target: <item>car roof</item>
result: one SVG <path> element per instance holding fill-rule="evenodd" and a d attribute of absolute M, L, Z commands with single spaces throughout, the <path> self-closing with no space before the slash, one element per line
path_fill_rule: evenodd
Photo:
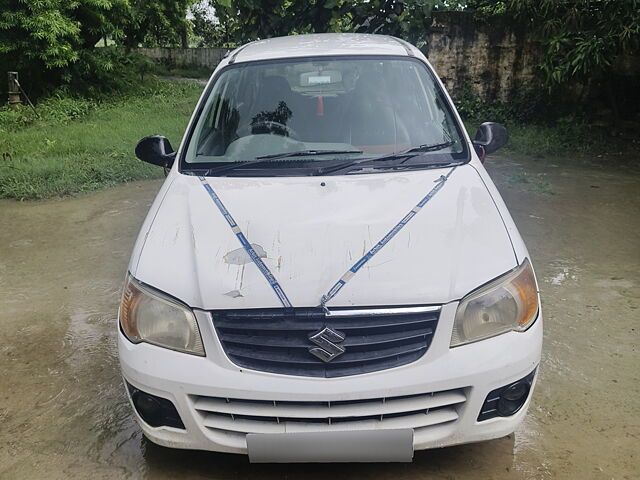
<path fill-rule="evenodd" d="M 344 33 L 340 34 L 318 34 L 296 35 L 266 39 L 253 42 L 244 45 L 231 52 L 228 58 L 229 63 L 235 63 L 284 58 L 319 56 L 364 55 L 380 55 L 413 56 L 419 55 L 419 50 L 404 41 L 387 35 L 365 34 Z"/>

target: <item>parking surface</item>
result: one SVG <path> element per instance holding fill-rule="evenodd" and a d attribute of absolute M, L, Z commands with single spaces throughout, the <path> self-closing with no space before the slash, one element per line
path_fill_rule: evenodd
<path fill-rule="evenodd" d="M 628 479 L 640 477 L 640 365 L 637 352 L 640 324 L 640 173 L 636 170 L 558 160 L 502 156 L 490 160 L 489 168 L 532 254 L 541 288 L 546 330 L 540 377 L 527 420 L 514 435 L 490 442 L 417 453 L 412 464 L 366 465 L 250 465 L 243 456 L 177 451 L 158 447 L 145 440 L 132 419 L 119 374 L 115 337 L 115 319 L 120 290 L 131 248 L 139 227 L 160 183 L 150 182 L 133 183 L 79 198 L 34 203 L 0 202 L 0 478 L 262 478 L 466 479 L 545 478 Z"/>

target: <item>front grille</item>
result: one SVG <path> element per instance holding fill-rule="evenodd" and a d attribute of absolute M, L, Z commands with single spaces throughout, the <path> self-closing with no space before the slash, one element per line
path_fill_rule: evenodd
<path fill-rule="evenodd" d="M 425 354 L 434 335 L 440 312 L 440 307 L 420 307 L 345 309 L 332 309 L 328 314 L 320 308 L 229 310 L 212 312 L 213 324 L 225 352 L 232 362 L 239 366 L 266 372 L 313 377 L 338 377 L 372 372 L 407 364 L 417 360 Z M 308 338 L 326 327 L 344 336 L 344 341 L 338 344 L 345 352 L 327 362 L 317 358 L 309 351 L 317 346 Z"/>
<path fill-rule="evenodd" d="M 199 415 L 200 423 L 218 440 L 242 448 L 245 435 L 251 433 L 276 433 L 413 428 L 415 433 L 453 422 L 458 418 L 457 407 L 467 400 L 463 389 L 458 389 L 434 393 L 347 401 L 326 401 L 322 402 L 292 401 L 249 400 L 200 396 L 192 396 L 193 407 Z"/>

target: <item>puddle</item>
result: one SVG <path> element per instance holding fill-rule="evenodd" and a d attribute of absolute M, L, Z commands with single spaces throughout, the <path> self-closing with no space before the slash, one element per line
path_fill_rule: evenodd
<path fill-rule="evenodd" d="M 547 283 L 554 285 L 559 286 L 563 284 L 567 281 L 576 281 L 578 278 L 577 271 L 578 269 L 574 267 L 560 266 L 551 266 L 550 270 L 556 270 L 556 272 L 549 276 L 545 276 L 543 280 Z"/>
<path fill-rule="evenodd" d="M 159 186 L 158 182 L 139 182 L 72 199 L 32 203 L 0 202 L 0 398 L 0 478 L 262 478 L 464 479 L 635 478 L 640 468 L 636 445 L 640 436 L 640 374 L 637 367 L 638 311 L 640 304 L 640 176 L 612 170 L 605 175 L 586 167 L 569 167 L 560 159 L 553 159 L 553 168 L 520 156 L 505 164 L 487 162 L 530 250 L 540 282 L 545 320 L 545 344 L 539 379 L 528 417 L 514 435 L 489 442 L 416 453 L 413 465 L 249 465 L 245 457 L 165 449 L 146 442 L 132 418 L 119 373 L 115 337 L 116 310 L 131 248 L 139 227 Z M 528 172 L 527 180 L 542 178 L 553 187 L 553 194 L 500 181 Z"/>

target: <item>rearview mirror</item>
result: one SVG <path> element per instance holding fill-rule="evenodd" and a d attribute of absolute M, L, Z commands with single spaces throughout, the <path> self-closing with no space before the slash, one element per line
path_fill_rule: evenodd
<path fill-rule="evenodd" d="M 156 135 L 152 136 L 148 136 L 139 141 L 135 149 L 135 155 L 142 161 L 166 168 L 170 168 L 173 164 L 176 155 L 168 139 L 163 136 Z"/>
<path fill-rule="evenodd" d="M 494 152 L 506 144 L 508 139 L 508 133 L 505 127 L 501 124 L 493 122 L 485 122 L 480 125 L 476 133 L 475 138 L 472 142 L 482 162 L 486 156 Z"/>

